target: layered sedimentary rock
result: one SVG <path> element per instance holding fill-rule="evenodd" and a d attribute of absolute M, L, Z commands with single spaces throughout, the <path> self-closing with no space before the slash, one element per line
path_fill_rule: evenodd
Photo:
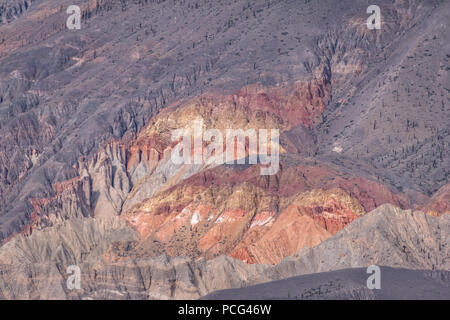
<path fill-rule="evenodd" d="M 91 1 L 82 5 L 82 30 L 67 30 L 65 9 L 70 0 L 0 1 L 0 265 L 0 298 L 196 298 L 212 291 L 302 274 L 375 263 L 410 268 L 448 268 L 448 186 L 449 174 L 448 83 L 448 2 L 439 1 L 379 1 L 383 14 L 383 29 L 379 31 L 366 29 L 366 1 L 299 1 L 236 1 L 232 3 L 205 1 L 200 7 L 189 1 Z M 170 155 L 181 142 L 170 137 L 175 129 L 191 128 L 197 122 L 205 129 L 276 129 L 280 131 L 280 167 L 275 175 L 261 176 L 261 164 L 175 164 Z M 83 269 L 83 291 L 67 291 L 65 267 L 74 263 Z M 248 142 L 240 142 L 246 159 L 252 155 Z M 205 151 L 210 142 L 203 140 L 192 153 Z M 418 208 L 431 216 L 400 209 Z"/>
<path fill-rule="evenodd" d="M 246 3 L 220 4 L 208 1 L 197 10 L 189 4 L 152 1 L 92 1 L 83 5 L 83 28 L 75 32 L 66 29 L 64 8 L 69 1 L 4 1 L 1 5 L 0 74 L 0 129 L 3 138 L 0 145 L 0 237 L 4 239 L 27 228 L 35 209 L 30 200 L 54 197 L 52 185 L 81 175 L 76 165 L 80 156 L 89 160 L 110 141 L 131 141 L 164 108 L 172 109 L 164 115 L 174 114 L 166 121 L 159 119 L 164 131 L 187 124 L 192 118 L 176 120 L 176 109 L 189 101 L 198 106 L 208 125 L 220 128 L 226 112 L 231 123 L 243 128 L 251 126 L 282 129 L 283 148 L 286 152 L 339 161 L 347 160 L 355 173 L 363 166 L 368 175 L 398 189 L 407 188 L 428 197 L 448 182 L 448 128 L 447 84 L 445 51 L 448 4 L 439 1 L 381 2 L 385 23 L 383 32 L 366 29 L 366 3 L 347 1 L 338 6 L 330 0 L 323 4 L 334 9 L 324 13 L 317 3 Z M 157 165 L 168 149 L 167 133 L 153 129 L 152 134 L 136 142 L 124 163 L 129 181 L 119 174 L 126 185 L 112 191 L 100 191 L 100 203 L 111 199 L 114 205 L 104 205 L 104 210 L 120 211 L 123 203 L 127 209 L 152 195 L 165 181 L 168 172 L 181 170 L 174 184 L 201 169 L 175 168 L 169 164 L 159 169 Z M 150 181 L 158 187 L 136 190 L 128 200 L 123 195 L 150 173 L 155 172 Z M 429 112 L 410 112 L 406 107 L 417 108 L 429 106 Z M 123 21 L 136 21 L 129 25 L 115 24 L 116 16 Z M 185 28 L 196 31 L 186 36 Z M 213 33 L 208 25 L 218 25 Z M 286 11 L 293 15 L 285 19 Z M 439 70 L 432 75 L 428 70 Z"/>
<path fill-rule="evenodd" d="M 47 253 L 35 251 L 31 259 L 0 266 L 0 297 L 5 298 L 37 299 L 52 298 L 87 299 L 188 299 L 198 298 L 214 291 L 230 288 L 239 288 L 244 286 L 306 274 L 350 268 L 359 268 L 374 265 L 396 267 L 403 266 L 417 270 L 450 270 L 449 258 L 450 239 L 448 231 L 450 226 L 450 215 L 435 217 L 418 211 L 402 210 L 390 205 L 384 205 L 353 222 L 347 227 L 312 249 L 303 249 L 274 266 L 247 263 L 223 255 L 211 260 L 202 259 L 194 260 L 178 257 L 172 258 L 166 255 L 152 258 L 126 259 L 119 262 L 109 263 L 98 256 L 93 260 L 83 259 L 78 264 L 82 272 L 81 290 L 68 290 L 65 283 L 69 275 L 66 271 L 67 265 L 54 257 L 40 260 Z M 13 247 L 3 246 L 0 250 L 2 257 L 18 255 Z M 352 284 L 341 282 L 343 292 L 352 291 Z"/>
<path fill-rule="evenodd" d="M 422 210 L 425 212 L 433 215 L 450 214 L 450 183 L 440 188 L 433 196 Z"/>
<path fill-rule="evenodd" d="M 276 300 L 280 299 L 287 300 L 376 300 L 448 300 L 450 296 L 450 271 L 440 270 L 413 270 L 384 267 L 380 267 L 381 287 L 373 291 L 367 287 L 367 268 L 355 268 L 300 276 L 239 289 L 232 289 L 214 292 L 202 298 L 206 300 L 240 300 L 244 299 L 253 300 Z"/>
<path fill-rule="evenodd" d="M 279 173 L 273 176 L 260 176 L 260 166 L 194 165 L 172 163 L 171 153 L 179 141 L 172 141 L 171 132 L 178 128 L 191 128 L 193 122 L 200 119 L 204 130 L 214 128 L 223 131 L 236 128 L 249 129 L 271 128 L 285 132 L 300 124 L 290 119 L 298 119 L 304 127 L 312 126 L 323 111 L 322 107 L 304 112 L 315 98 L 325 102 L 326 88 L 311 84 L 303 85 L 299 83 L 292 86 L 273 88 L 247 87 L 232 95 L 205 95 L 168 108 L 152 119 L 138 135 L 118 141 L 112 140 L 90 158 L 81 158 L 70 170 L 76 173 L 76 177 L 53 184 L 49 197 L 30 199 L 34 209 L 31 220 L 22 230 L 29 235 L 33 229 L 45 228 L 59 221 L 80 217 L 95 217 L 97 222 L 120 215 L 120 220 L 136 231 L 139 237 L 128 255 L 136 257 L 155 256 L 164 253 L 174 256 L 203 257 L 212 258 L 226 253 L 249 263 L 274 263 L 304 247 L 313 247 L 332 235 L 363 214 L 386 202 L 407 208 L 409 200 L 404 196 L 369 178 L 354 177 L 312 160 L 305 160 L 298 156 L 282 155 Z M 129 247 L 128 243 L 111 246 L 106 255 L 112 260 L 123 258 L 122 247 Z M 293 110 L 304 113 L 302 117 L 287 116 Z M 312 91 L 303 99 L 305 87 Z M 286 153 L 283 147 L 286 143 L 281 139 L 281 153 Z M 245 157 L 251 150 L 245 144 Z M 201 143 L 202 152 L 206 145 Z M 286 235 L 284 228 L 290 229 Z"/>

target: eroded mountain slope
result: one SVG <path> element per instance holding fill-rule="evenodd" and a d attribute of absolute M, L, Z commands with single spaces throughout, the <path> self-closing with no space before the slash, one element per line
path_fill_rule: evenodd
<path fill-rule="evenodd" d="M 314 1 L 301 4 L 289 1 L 257 3 L 238 2 L 190 1 L 105 1 L 91 2 L 83 7 L 83 25 L 80 31 L 69 31 L 65 26 L 65 2 L 39 1 L 30 2 L 27 10 L 1 26 L 4 39 L 1 44 L 1 159 L 1 234 L 4 239 L 28 224 L 34 210 L 30 198 L 54 197 L 53 184 L 77 177 L 79 173 L 73 167 L 81 156 L 89 159 L 111 138 L 131 139 L 161 108 L 204 92 L 213 94 L 232 93 L 254 83 L 275 87 L 300 81 L 307 90 L 300 89 L 291 108 L 277 115 L 284 121 L 290 121 L 293 126 L 287 135 L 289 151 L 312 155 L 319 154 L 325 159 L 342 156 L 336 150 L 345 150 L 345 156 L 351 158 L 352 170 L 357 171 L 361 165 L 390 185 L 430 194 L 447 181 L 446 167 L 448 136 L 445 132 L 448 113 L 447 71 L 445 50 L 435 53 L 430 51 L 445 47 L 447 3 L 440 1 L 381 2 L 385 23 L 382 32 L 372 32 L 365 27 L 365 3 L 327 1 L 330 10 L 324 10 L 327 4 Z M 427 38 L 427 53 L 416 64 L 431 70 L 439 64 L 438 78 L 410 79 L 422 87 L 433 87 L 425 83 L 436 80 L 441 91 L 441 98 L 430 98 L 433 104 L 433 127 L 425 128 L 422 119 L 404 119 L 405 112 L 397 108 L 410 105 L 400 98 L 388 102 L 394 115 L 386 120 L 378 120 L 378 128 L 371 119 L 380 115 L 371 94 L 382 95 L 365 88 L 386 79 L 406 61 L 404 46 L 409 45 L 414 52 L 419 52 Z M 390 130 L 406 123 L 407 137 L 432 145 L 431 154 L 413 156 L 418 147 L 411 145 L 401 152 L 397 145 L 404 147 L 404 139 Z M 399 167 L 385 165 L 379 171 L 379 153 L 387 154 L 388 150 L 378 148 L 387 140 L 396 141 L 392 153 L 403 158 Z M 349 96 L 355 95 L 354 100 L 367 91 L 366 100 L 354 104 L 371 111 L 360 119 L 360 112 L 350 105 Z M 364 134 L 352 124 L 383 132 L 383 138 L 370 132 Z M 347 146 L 367 146 L 365 153 L 349 150 Z M 383 142 L 376 149 L 365 137 Z M 406 182 L 404 172 L 405 166 L 414 174 Z M 338 134 L 342 124 L 349 125 L 348 130 Z M 308 83 L 322 85 L 322 90 L 309 87 Z M 410 41 L 415 33 L 421 35 L 414 42 Z M 397 77 L 402 84 L 410 78 Z M 216 31 L 210 29 L 210 25 L 217 25 Z M 265 103 L 262 98 L 253 103 Z"/>
<path fill-rule="evenodd" d="M 2 1 L 0 34 L 0 261 L 4 266 L 2 297 L 166 298 L 197 297 L 215 290 L 300 274 L 375 263 L 410 268 L 448 268 L 448 157 L 449 136 L 448 21 L 450 4 L 445 1 L 380 1 L 384 25 L 381 30 L 366 29 L 366 1 L 189 1 L 92 1 L 84 3 L 82 30 L 67 30 L 65 9 L 71 2 L 34 0 L 20 12 L 20 1 Z M 273 176 L 260 176 L 260 165 L 181 165 L 173 163 L 169 156 L 178 143 L 170 140 L 172 130 L 191 126 L 199 118 L 206 128 L 280 129 L 280 170 Z M 83 264 L 89 286 L 82 292 L 67 292 L 63 285 L 65 265 Z M 402 211 L 382 204 L 392 204 L 403 209 L 420 208 L 436 218 Z M 394 225 L 373 214 L 364 217 L 367 212 L 386 212 Z M 281 260 L 299 251 L 295 259 Z"/>
<path fill-rule="evenodd" d="M 68 276 L 65 263 L 60 262 L 55 258 L 52 262 L 47 258 L 45 263 L 37 263 L 35 258 L 26 263 L 22 260 L 1 266 L 0 281 L 0 298 L 41 299 L 49 298 L 74 299 L 195 299 L 217 290 L 239 287 L 306 274 L 350 268 L 359 268 L 374 265 L 395 267 L 406 266 L 410 269 L 427 270 L 450 270 L 449 250 L 450 246 L 449 230 L 450 214 L 436 217 L 416 211 L 402 210 L 390 205 L 384 205 L 355 221 L 332 237 L 312 249 L 304 249 L 274 266 L 255 264 L 247 264 L 239 260 L 224 256 L 209 260 L 203 259 L 192 260 L 179 257 L 172 258 L 166 255 L 152 258 L 127 259 L 113 264 L 103 260 L 93 263 L 86 259 L 76 260 L 75 256 L 66 263 L 78 263 L 82 271 L 81 290 L 67 290 L 65 282 Z M 33 241 L 42 231 L 38 231 L 26 240 L 15 239 L 0 248 L 2 262 L 5 257 L 21 256 L 22 249 L 13 243 L 19 241 Z M 65 234 L 62 229 L 58 234 Z"/>

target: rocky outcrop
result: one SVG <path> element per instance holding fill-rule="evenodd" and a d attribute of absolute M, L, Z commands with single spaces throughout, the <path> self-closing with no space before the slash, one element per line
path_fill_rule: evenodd
<path fill-rule="evenodd" d="M 0 144 L 0 238 L 4 239 L 28 228 L 35 208 L 29 200 L 54 197 L 53 185 L 82 175 L 77 167 L 79 158 L 90 160 L 112 141 L 122 145 L 123 159 L 111 164 L 111 182 L 117 178 L 121 186 L 94 185 L 92 206 L 93 213 L 125 211 L 151 197 L 162 188 L 173 185 L 203 169 L 198 167 L 176 167 L 165 161 L 172 145 L 168 135 L 171 129 L 189 126 L 195 116 L 203 116 L 205 127 L 280 128 L 283 152 L 324 159 L 346 155 L 353 165 L 352 170 L 356 172 L 361 164 L 366 166 L 366 175 L 398 189 L 408 186 L 429 196 L 447 182 L 446 164 L 448 159 L 445 146 L 447 137 L 446 124 L 446 100 L 425 89 L 436 87 L 432 76 L 415 76 L 414 81 L 409 81 L 411 63 L 420 64 L 423 70 L 439 70 L 437 87 L 445 97 L 445 71 L 439 62 L 446 58 L 441 48 L 447 43 L 441 26 L 445 24 L 446 4 L 415 1 L 404 3 L 380 2 L 386 22 L 384 32 L 373 32 L 365 27 L 367 3 L 347 0 L 339 6 L 329 0 L 324 4 L 333 8 L 324 17 L 313 3 L 246 3 L 239 1 L 233 4 L 209 3 L 204 10 L 193 10 L 188 3 L 91 1 L 82 6 L 83 24 L 93 26 L 70 33 L 61 21 L 66 2 L 50 0 L 43 5 L 30 1 L 1 1 L 0 76 L 0 131 L 3 138 Z M 433 111 L 418 119 L 402 108 L 432 96 Z M 419 90 L 401 89 L 402 84 L 422 82 Z M 135 24 L 128 26 L 113 23 L 118 15 L 124 22 L 132 18 Z M 186 37 L 180 21 L 196 32 Z M 298 15 L 298 19 L 282 20 L 286 11 Z M 434 53 L 423 53 L 425 40 Z M 367 212 L 381 203 L 363 205 Z M 398 85 L 397 95 L 388 89 Z M 321 19 L 328 19 L 330 24 L 322 26 Z M 417 150 L 423 153 L 418 159 L 414 154 Z M 209 24 L 218 26 L 216 30 L 210 30 Z M 417 32 L 424 37 L 412 38 Z M 104 39 L 99 42 L 97 31 Z M 199 26 L 197 21 L 209 21 Z"/>
<path fill-rule="evenodd" d="M 35 0 L 3 0 L 0 4 L 0 24 L 10 22 L 15 19 L 16 19 L 26 12 L 30 6 L 34 3 Z"/>
<path fill-rule="evenodd" d="M 425 212 L 432 215 L 450 214 L 450 184 L 447 184 L 439 189 L 433 196 L 427 204 L 421 209 Z"/>
<path fill-rule="evenodd" d="M 133 256 L 168 254 L 172 256 L 206 257 L 211 258 L 224 254 L 229 254 L 250 263 L 275 263 L 305 246 L 312 247 L 336 232 L 378 203 L 388 202 L 404 206 L 405 202 L 383 186 L 365 179 L 347 177 L 335 179 L 340 174 L 324 165 L 303 167 L 289 164 L 292 160 L 286 160 L 286 172 L 267 179 L 259 175 L 258 166 L 247 169 L 228 169 L 224 166 L 192 165 L 176 165 L 169 159 L 176 142 L 171 141 L 171 131 L 178 128 L 191 128 L 193 122 L 199 120 L 204 129 L 215 128 L 221 130 L 236 128 L 272 128 L 284 131 L 299 125 L 311 128 L 323 112 L 328 93 L 326 82 L 319 89 L 318 84 L 296 82 L 293 86 L 274 88 L 250 86 L 230 95 L 204 95 L 165 109 L 135 136 L 110 141 L 90 158 L 81 157 L 74 167 L 66 170 L 76 177 L 53 184 L 51 197 L 30 199 L 34 209 L 31 222 L 21 229 L 29 235 L 34 228 L 48 227 L 57 221 L 81 216 L 108 219 L 118 215 L 139 233 L 140 239 Z M 300 211 L 299 221 L 293 225 L 291 240 L 284 241 L 277 252 L 264 249 L 283 229 L 282 223 L 291 215 L 287 207 L 292 201 L 300 203 L 296 206 Z M 120 245 L 114 245 L 107 254 L 113 260 L 122 249 Z M 277 220 L 272 231 L 256 245 L 254 236 L 262 237 Z M 365 185 L 372 189 L 373 197 L 365 192 Z M 302 113 L 301 117 L 288 114 L 293 110 Z"/>
<path fill-rule="evenodd" d="M 239 289 L 231 289 L 211 293 L 201 298 L 207 300 L 315 300 L 442 300 L 448 300 L 450 296 L 450 271 L 438 270 L 434 271 L 412 270 L 384 267 L 380 267 L 381 285 L 380 289 L 372 290 L 367 287 L 367 279 L 370 275 L 365 268 L 357 268 L 300 276 Z"/>
<path fill-rule="evenodd" d="M 3 245 L 0 251 L 0 260 L 2 264 L 11 265 L 18 265 L 22 264 L 27 265 L 50 263 L 60 265 L 69 265 L 78 264 L 87 261 L 98 261 L 102 255 L 109 247 L 113 242 L 126 242 L 136 240 L 136 235 L 134 231 L 126 227 L 116 218 L 109 219 L 87 218 L 74 218 L 55 224 L 54 226 L 39 230 L 35 230 L 31 236 L 18 235 Z"/>

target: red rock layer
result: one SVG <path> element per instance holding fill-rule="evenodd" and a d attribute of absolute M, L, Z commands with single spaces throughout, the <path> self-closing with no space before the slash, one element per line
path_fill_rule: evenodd
<path fill-rule="evenodd" d="M 432 215 L 437 216 L 444 214 L 450 214 L 450 184 L 446 184 L 437 191 L 423 209 L 421 210 L 427 213 Z"/>

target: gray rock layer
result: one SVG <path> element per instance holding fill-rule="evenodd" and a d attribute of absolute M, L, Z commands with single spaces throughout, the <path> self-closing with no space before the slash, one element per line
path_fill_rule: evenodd
<path fill-rule="evenodd" d="M 208 261 L 204 259 L 192 261 L 186 258 L 173 258 L 166 256 L 135 260 L 130 259 L 109 265 L 98 253 L 96 262 L 92 255 L 88 259 L 70 260 L 77 262 L 82 271 L 81 289 L 71 291 L 67 289 L 66 261 L 53 254 L 52 250 L 70 251 L 62 241 L 40 236 L 38 232 L 30 237 L 37 240 L 12 240 L 23 244 L 0 247 L 0 256 L 3 262 L 6 256 L 13 263 L 0 265 L 0 298 L 9 299 L 196 299 L 218 290 L 243 287 L 300 275 L 350 268 L 365 267 L 372 265 L 399 267 L 418 270 L 450 270 L 449 248 L 450 242 L 450 215 L 435 217 L 416 211 L 402 210 L 390 205 L 384 205 L 357 220 L 328 240 L 309 250 L 303 250 L 273 266 L 267 265 L 248 265 L 241 261 L 224 256 Z M 353 298 L 370 299 L 383 297 L 373 296 L 350 281 L 341 283 L 342 291 L 315 298 Z M 39 247 L 47 247 L 43 252 L 31 251 L 25 254 L 30 246 L 26 241 L 37 241 Z M 62 245 L 56 249 L 45 242 L 58 242 Z M 28 257 L 28 262 L 13 257 Z M 42 261 L 50 261 L 49 257 L 53 257 L 53 263 Z"/>
<path fill-rule="evenodd" d="M 402 299 L 415 300 L 425 299 L 450 300 L 450 271 L 429 271 L 401 269 L 386 267 L 380 267 L 380 288 L 368 289 L 367 280 L 371 274 L 367 274 L 367 268 L 355 268 L 300 276 L 266 283 L 239 289 L 232 289 L 214 292 L 203 297 L 204 300 L 239 300 L 243 299 L 256 300 L 260 299 L 269 300 L 290 299 L 295 300 L 299 299 L 306 300 L 346 299 L 369 300 L 381 299 L 386 300 L 398 300 Z"/>

